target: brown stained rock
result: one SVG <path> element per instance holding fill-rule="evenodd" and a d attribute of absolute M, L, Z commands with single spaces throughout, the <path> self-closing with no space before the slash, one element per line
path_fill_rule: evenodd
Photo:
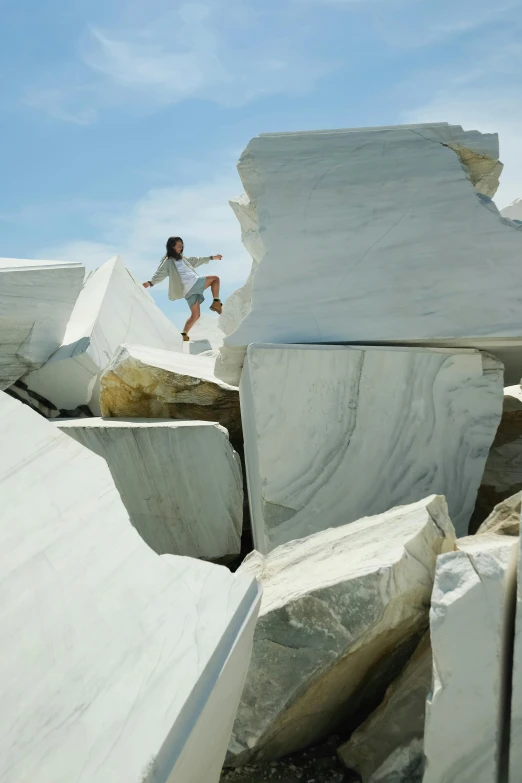
<path fill-rule="evenodd" d="M 137 346 L 124 345 L 119 348 L 101 379 L 100 405 L 103 417 L 166 418 L 217 422 L 228 429 L 232 443 L 242 442 L 241 418 L 238 389 L 219 380 L 213 374 L 213 358 L 196 356 Z"/>

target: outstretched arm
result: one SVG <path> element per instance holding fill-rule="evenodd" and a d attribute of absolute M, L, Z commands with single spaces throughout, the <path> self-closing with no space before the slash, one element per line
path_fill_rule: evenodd
<path fill-rule="evenodd" d="M 147 288 L 157 284 L 162 281 L 167 277 L 168 273 L 168 259 L 165 257 L 160 264 L 157 270 L 151 279 L 143 284 L 143 287 Z"/>
<path fill-rule="evenodd" d="M 206 263 L 212 260 L 222 260 L 222 255 L 216 253 L 216 255 L 204 257 L 190 257 L 186 259 L 194 268 Z"/>

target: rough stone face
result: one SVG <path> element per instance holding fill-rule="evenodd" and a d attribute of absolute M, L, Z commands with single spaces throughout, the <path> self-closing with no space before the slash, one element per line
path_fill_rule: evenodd
<path fill-rule="evenodd" d="M 106 460 L 132 523 L 149 546 L 159 554 L 169 553 L 216 560 L 240 552 L 243 509 L 242 471 L 239 457 L 230 445 L 227 432 L 219 425 L 203 422 L 179 422 L 170 420 L 118 419 L 92 419 L 57 421 L 61 430 Z"/>
<path fill-rule="evenodd" d="M 382 703 L 372 715 L 353 733 L 348 742 L 339 749 L 339 756 L 346 766 L 357 771 L 365 783 L 375 780 L 394 780 L 398 783 L 410 783 L 412 765 L 422 769 L 424 765 L 423 742 L 426 699 L 431 686 L 432 670 L 432 659 L 429 633 L 426 633 L 413 655 L 398 678 L 389 687 Z M 385 770 L 388 777 L 382 777 Z"/>
<path fill-rule="evenodd" d="M 242 438 L 240 409 L 238 388 L 226 384 L 214 376 L 214 361 L 211 357 L 196 356 L 147 348 L 140 346 L 123 345 L 118 350 L 101 378 L 101 389 L 100 402 L 103 416 L 122 417 L 188 419 L 218 422 L 229 431 L 232 442 Z"/>
<path fill-rule="evenodd" d="M 244 562 L 238 571 L 259 578 L 265 593 L 255 634 L 252 659 L 226 760 L 231 766 L 280 757 L 324 738 L 342 720 L 356 713 L 363 699 L 368 703 L 382 695 L 399 667 L 405 664 L 419 635 L 425 631 L 436 558 L 439 553 L 454 548 L 454 532 L 444 498 L 433 496 L 417 503 L 285 544 L 265 557 L 255 551 Z"/>
<path fill-rule="evenodd" d="M 127 783 L 151 780 L 173 783 L 217 783 L 248 662 L 260 591 L 249 574 L 232 575 L 227 569 L 192 559 L 155 554 L 132 528 L 105 461 L 22 404 L 0 392 L 0 604 L 2 608 L 0 639 L 2 650 L 0 685 L 0 778 L 3 783 L 69 783 L 82 779 L 99 783 Z"/>
<path fill-rule="evenodd" d="M 227 335 L 231 334 L 248 314 L 250 310 L 251 304 L 253 277 L 256 269 L 264 254 L 264 249 L 259 230 L 256 206 L 244 194 L 238 198 L 230 200 L 230 204 L 240 224 L 243 244 L 252 257 L 252 265 L 250 274 L 244 285 L 238 289 L 226 300 L 219 322 L 222 331 Z"/>
<path fill-rule="evenodd" d="M 476 533 L 483 534 L 490 533 L 499 535 L 520 536 L 520 519 L 522 507 L 522 492 L 519 492 L 496 505 L 490 515 L 480 527 Z"/>
<path fill-rule="evenodd" d="M 70 316 L 82 285 L 85 270 L 82 265 L 49 261 L 38 261 L 2 258 L 0 262 L 0 389 L 6 389 L 27 372 L 42 365 L 60 345 Z"/>
<path fill-rule="evenodd" d="M 49 401 L 57 411 L 56 416 L 62 411 L 71 411 L 81 406 L 88 406 L 94 415 L 100 415 L 99 398 L 99 374 L 106 366 L 120 343 L 135 341 L 147 346 L 181 351 L 181 337 L 179 332 L 125 267 L 121 259 L 117 256 L 105 263 L 87 278 L 72 314 L 61 346 L 41 369 L 23 378 L 29 389 Z"/>
<path fill-rule="evenodd" d="M 430 625 L 433 654 L 433 688 L 427 702 L 425 740 L 426 767 L 423 783 L 489 783 L 508 780 L 504 775 L 496 776 L 502 755 L 503 737 L 507 706 L 505 688 L 510 672 L 510 660 L 513 599 L 515 590 L 517 539 L 506 537 L 475 536 L 458 542 L 459 551 L 443 555 L 438 559 L 430 615 Z"/>
<path fill-rule="evenodd" d="M 486 462 L 470 528 L 472 532 L 487 519 L 495 507 L 503 501 L 518 493 L 522 490 L 522 408 L 518 409 L 505 405 L 500 423 Z"/>
<path fill-rule="evenodd" d="M 511 719 L 509 743 L 509 783 L 515 783 L 519 780 L 522 767 L 522 550 L 519 546 L 519 555 L 517 572 L 517 586 L 515 604 L 515 626 L 513 660 L 511 708 Z"/>
<path fill-rule="evenodd" d="M 238 384 L 246 346 L 253 343 L 421 343 L 480 348 L 493 354 L 506 364 L 506 383 L 520 382 L 522 359 L 519 292 L 522 287 L 522 233 L 519 226 L 502 218 L 490 198 L 497 188 L 499 171 L 497 136 L 443 124 L 313 132 L 264 134 L 251 140 L 237 165 L 247 195 L 236 209 L 243 232 L 255 246 L 254 261 L 260 259 L 248 287 L 252 288 L 230 299 L 230 321 L 221 325 L 227 336 L 216 365 L 216 373 L 229 383 Z M 321 250 L 311 254 L 311 242 Z"/>
<path fill-rule="evenodd" d="M 255 548 L 264 554 L 282 543 L 327 528 L 346 524 L 368 514 L 382 513 L 393 506 L 416 501 L 434 492 L 446 495 L 451 518 L 459 535 L 466 535 L 485 461 L 501 415 L 503 394 L 501 366 L 489 356 L 470 350 L 316 346 L 253 345 L 249 347 L 240 389 L 245 445 L 245 454 Z"/>
<path fill-rule="evenodd" d="M 522 221 L 522 199 L 515 199 L 512 203 L 502 209 L 500 212 L 502 216 L 511 220 Z"/>

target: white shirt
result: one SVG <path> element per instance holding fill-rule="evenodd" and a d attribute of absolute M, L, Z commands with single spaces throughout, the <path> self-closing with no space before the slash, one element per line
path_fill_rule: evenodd
<path fill-rule="evenodd" d="M 182 260 L 174 260 L 175 265 L 180 277 L 182 283 L 184 296 L 190 291 L 199 278 L 199 276 L 196 271 Z"/>

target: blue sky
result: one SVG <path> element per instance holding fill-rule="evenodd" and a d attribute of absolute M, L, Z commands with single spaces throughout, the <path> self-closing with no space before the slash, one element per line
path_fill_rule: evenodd
<path fill-rule="evenodd" d="M 243 191 L 234 164 L 250 138 L 260 132 L 381 125 L 406 122 L 447 121 L 500 134 L 501 155 L 505 168 L 496 202 L 501 207 L 522 194 L 522 0 L 276 0 L 208 0 L 201 2 L 110 0 L 27 0 L 23 3 L 3 0 L 0 34 L 1 122 L 0 256 L 79 260 L 91 269 L 118 252 L 140 280 L 154 272 L 169 234 L 182 234 L 189 255 L 223 253 L 223 261 L 208 268 L 222 277 L 225 296 L 244 281 L 251 265 L 227 199 Z M 155 299 L 177 324 L 183 321 L 185 303 L 168 304 L 165 286 L 154 291 Z"/>

